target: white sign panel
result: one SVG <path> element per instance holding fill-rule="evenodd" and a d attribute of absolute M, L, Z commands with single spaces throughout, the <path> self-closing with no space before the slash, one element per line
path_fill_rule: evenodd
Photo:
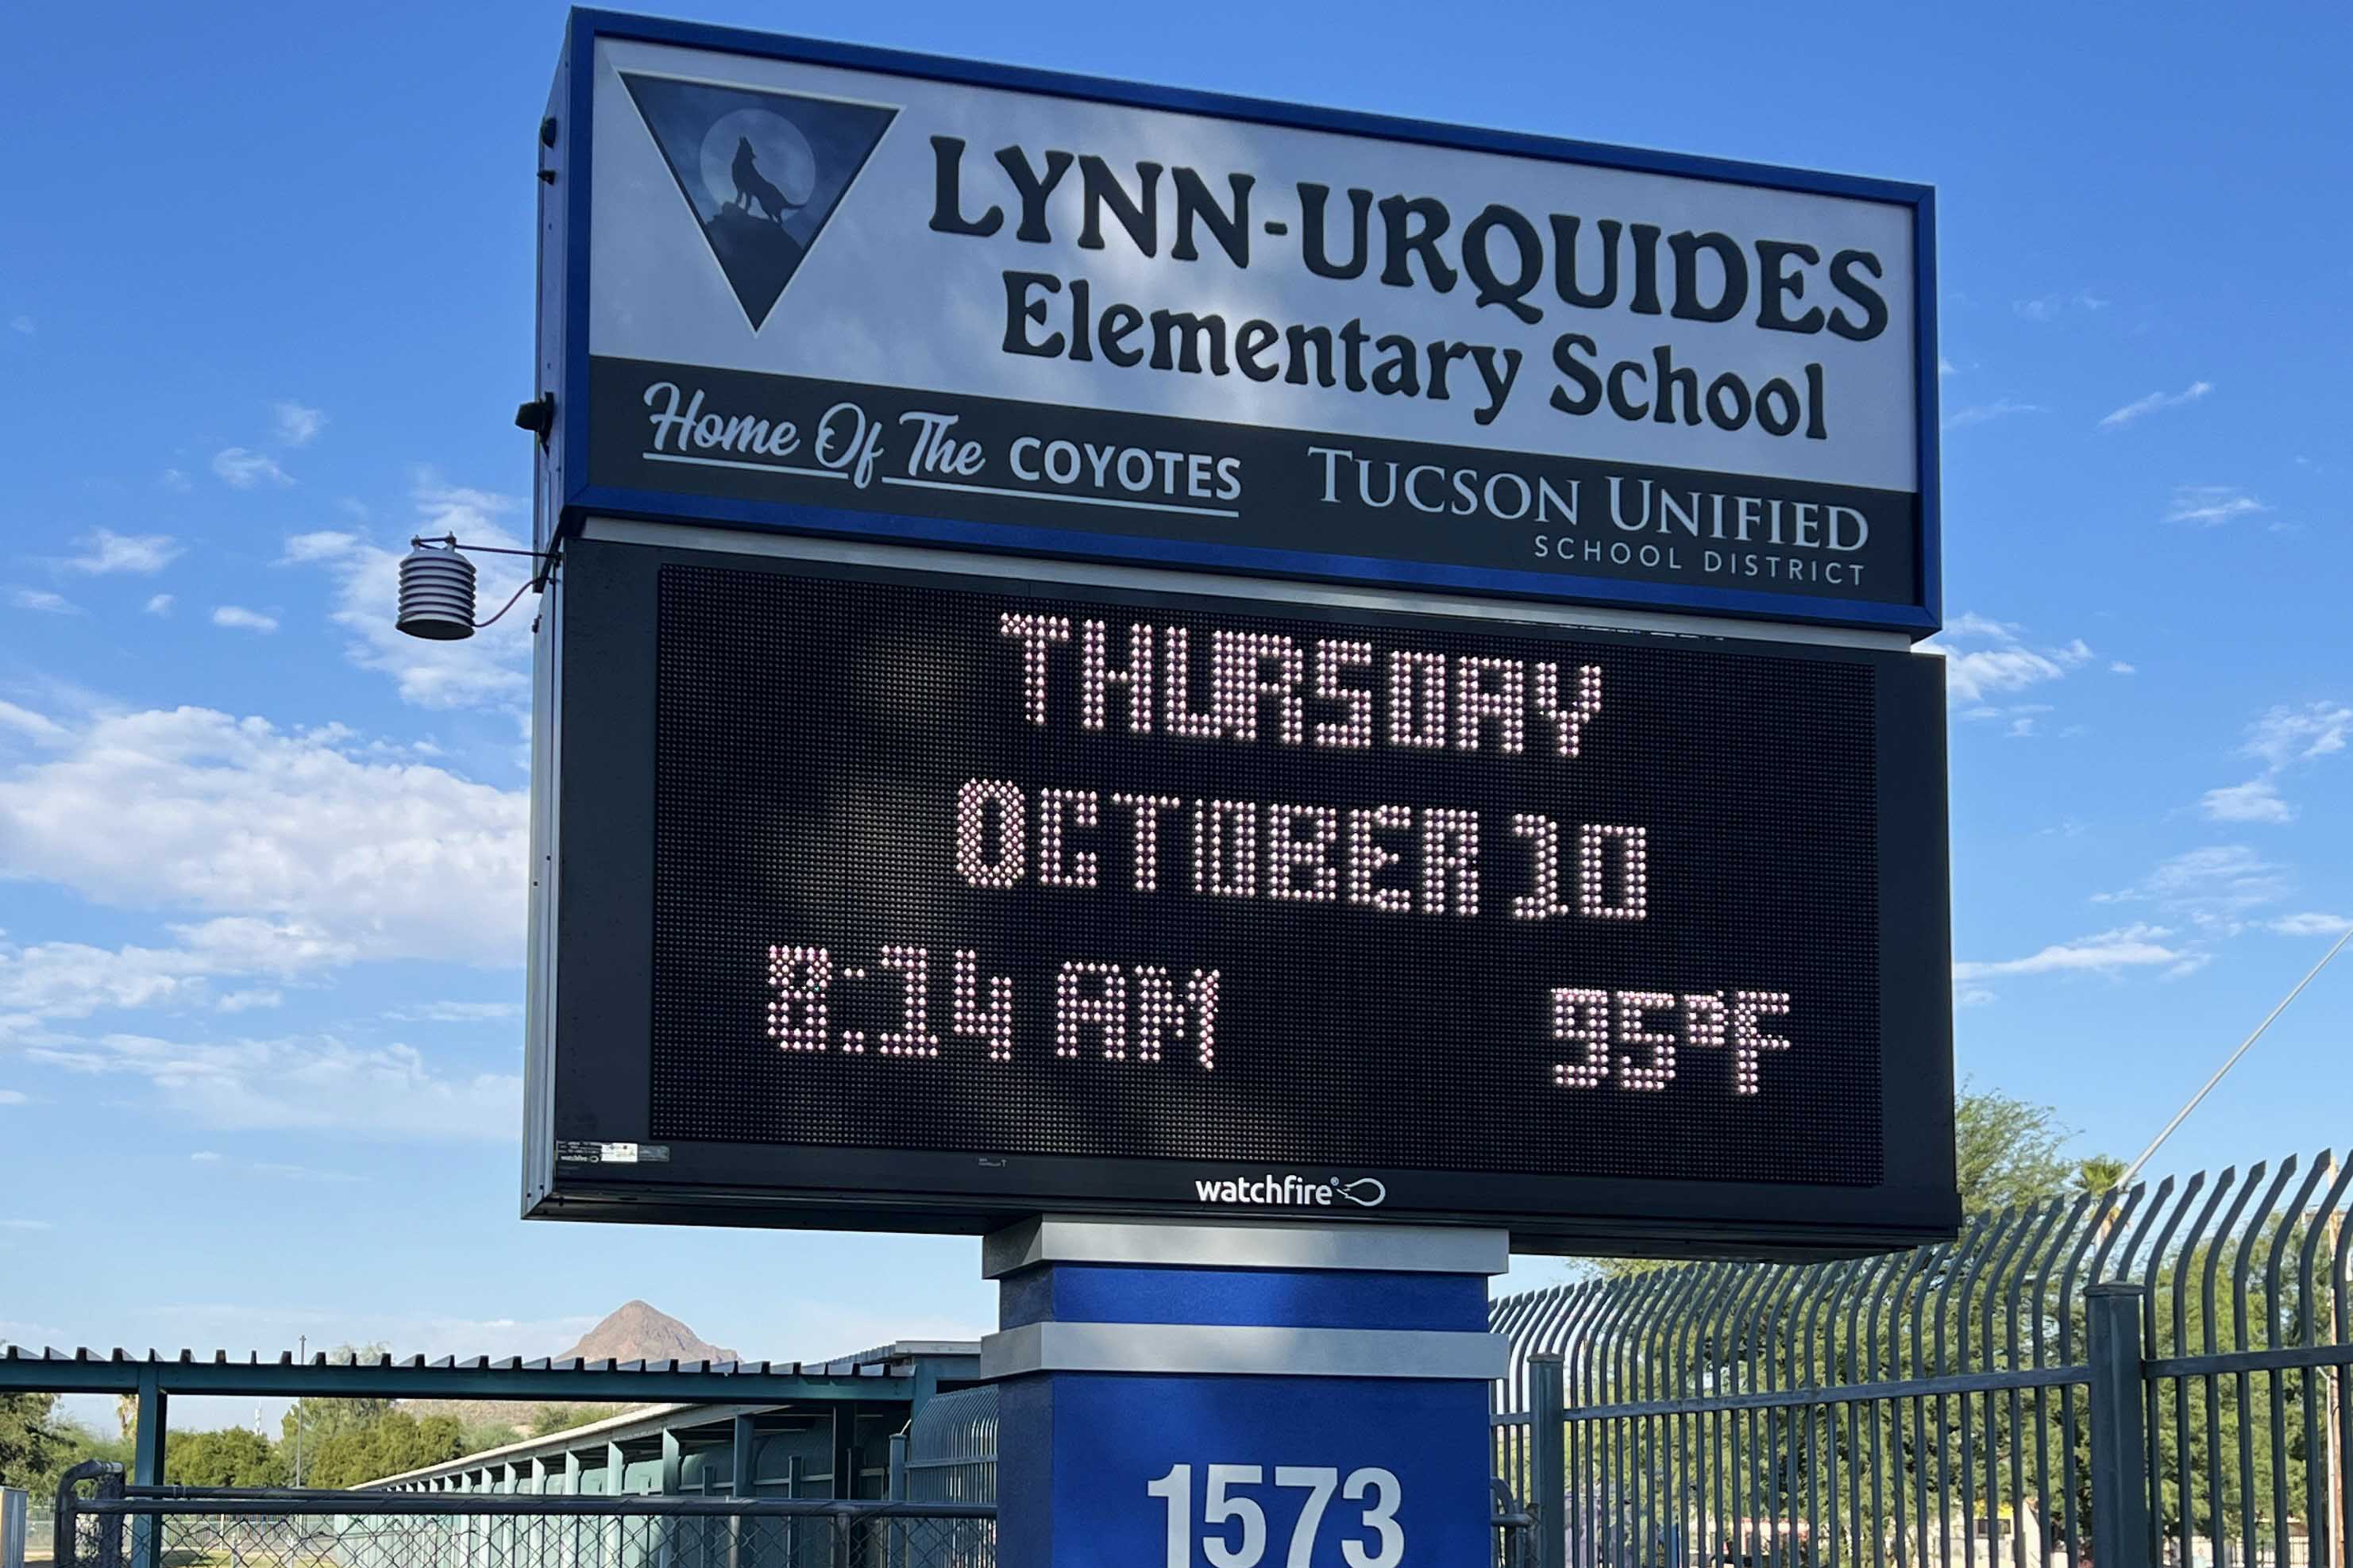
<path fill-rule="evenodd" d="M 615 510 L 1082 555 L 1926 629 L 1935 625 L 1932 330 L 1922 318 L 1930 204 L 1924 189 L 1387 121 L 605 16 L 576 23 L 549 136 L 551 390 L 562 384 L 558 511 Z"/>

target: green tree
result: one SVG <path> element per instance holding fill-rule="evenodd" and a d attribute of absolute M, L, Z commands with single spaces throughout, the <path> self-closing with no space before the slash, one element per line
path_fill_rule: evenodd
<path fill-rule="evenodd" d="M 541 1437 L 588 1425 L 604 1417 L 605 1410 L 594 1405 L 543 1405 L 535 1408 L 529 1419 L 533 1436 Z"/>
<path fill-rule="evenodd" d="M 322 1440 L 306 1466 L 305 1485 L 320 1488 L 350 1488 L 459 1457 L 464 1451 L 460 1423 L 449 1416 L 430 1416 L 422 1421 L 396 1406 L 369 1425 L 344 1429 Z"/>
<path fill-rule="evenodd" d="M 1955 1101 L 1955 1133 L 1957 1179 L 1965 1214 L 1971 1215 L 2029 1204 L 2066 1191 L 2074 1165 L 2060 1152 L 2071 1131 L 2059 1122 L 2054 1109 L 1991 1090 L 1975 1091 L 1965 1082 Z"/>
<path fill-rule="evenodd" d="M 460 1454 L 471 1454 L 501 1447 L 517 1442 L 522 1437 L 513 1422 L 491 1422 L 469 1424 L 461 1427 Z"/>
<path fill-rule="evenodd" d="M 288 1450 L 290 1466 L 304 1486 L 331 1484 L 315 1480 L 310 1461 L 328 1440 L 374 1426 L 394 1410 L 394 1401 L 381 1398 L 312 1397 L 297 1400 L 281 1417 L 280 1443 Z M 353 1345 L 346 1343 L 327 1353 L 330 1364 L 348 1364 L 358 1360 L 377 1358 L 388 1349 L 381 1343 Z"/>
<path fill-rule="evenodd" d="M 2073 1190 L 2080 1193 L 2100 1194 L 2116 1190 L 2128 1169 L 2125 1161 L 2112 1155 L 2098 1154 L 2086 1157 L 2078 1162 L 2073 1182 Z"/>
<path fill-rule="evenodd" d="M 287 1465 L 280 1449 L 260 1434 L 237 1426 L 220 1430 L 170 1434 L 167 1445 L 165 1472 L 169 1484 L 235 1488 L 270 1487 L 287 1483 Z"/>
<path fill-rule="evenodd" d="M 52 1420 L 58 1396 L 45 1394 L 0 1394 L 0 1485 L 31 1488 L 36 1480 L 48 1473 L 52 1462 L 64 1445 L 63 1437 Z"/>
<path fill-rule="evenodd" d="M 2066 1194 L 2108 1191 L 2124 1173 L 2125 1163 L 2105 1153 L 2072 1160 L 2060 1152 L 2073 1131 L 2058 1121 L 2054 1109 L 1991 1090 L 1978 1091 L 1964 1082 L 1955 1100 L 1955 1132 L 1957 1181 L 1965 1215 L 1972 1216 Z M 1664 1259 L 1603 1258 L 1581 1265 L 1579 1269 L 1610 1279 L 1640 1275 L 1677 1265 Z"/>
<path fill-rule="evenodd" d="M 103 1459 L 129 1468 L 132 1461 L 133 1440 L 124 1436 L 107 1436 L 71 1420 L 55 1420 L 51 1427 L 56 1438 L 46 1466 L 23 1480 L 9 1479 L 5 1484 L 23 1486 L 37 1499 L 53 1499 L 65 1470 L 88 1459 Z"/>

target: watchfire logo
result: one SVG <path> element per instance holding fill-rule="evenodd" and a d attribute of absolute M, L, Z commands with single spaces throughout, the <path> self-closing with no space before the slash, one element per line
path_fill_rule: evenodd
<path fill-rule="evenodd" d="M 1374 1178 L 1314 1180 L 1293 1174 L 1277 1176 L 1271 1173 L 1261 1178 L 1246 1178 L 1220 1181 L 1197 1180 L 1195 1184 L 1199 1203 L 1262 1207 L 1333 1206 L 1336 1203 L 1369 1207 L 1381 1205 L 1387 1195 L 1385 1184 Z"/>

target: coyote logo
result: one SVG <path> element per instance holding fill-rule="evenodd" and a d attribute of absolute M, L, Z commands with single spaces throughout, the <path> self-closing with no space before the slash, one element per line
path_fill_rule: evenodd
<path fill-rule="evenodd" d="M 754 149 L 748 137 L 739 137 L 731 170 L 736 194 L 733 205 L 749 213 L 756 204 L 769 221 L 781 226 L 783 216 L 789 209 L 799 205 L 788 201 L 780 189 L 759 172 Z"/>
<path fill-rule="evenodd" d="M 752 331 L 758 331 L 899 112 L 895 107 L 624 71 L 620 78 Z"/>

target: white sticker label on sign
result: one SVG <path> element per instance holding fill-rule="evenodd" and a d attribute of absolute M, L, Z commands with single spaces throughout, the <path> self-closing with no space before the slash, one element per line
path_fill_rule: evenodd
<path fill-rule="evenodd" d="M 639 1160 L 639 1146 L 634 1142 L 607 1142 L 600 1145 L 600 1160 L 605 1163 L 635 1163 Z"/>

